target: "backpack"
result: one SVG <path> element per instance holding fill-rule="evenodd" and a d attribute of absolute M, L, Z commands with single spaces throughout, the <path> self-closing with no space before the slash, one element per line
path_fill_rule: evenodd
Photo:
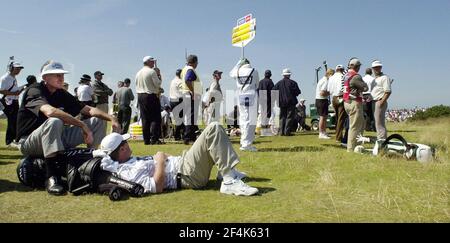
<path fill-rule="evenodd" d="M 92 155 L 93 149 L 73 149 L 65 152 L 58 161 L 63 161 L 56 164 L 56 168 L 62 177 L 63 181 L 69 192 L 76 196 L 88 193 L 95 193 L 108 194 L 110 199 L 114 201 L 123 199 L 128 195 L 135 197 L 141 197 L 144 193 L 144 189 L 141 185 L 120 179 L 109 172 L 102 170 L 100 166 L 102 158 L 97 158 Z M 17 168 L 17 175 L 21 183 L 26 186 L 34 188 L 44 188 L 46 179 L 46 168 L 44 159 L 28 156 L 21 160 Z"/>
<path fill-rule="evenodd" d="M 434 149 L 429 146 L 422 144 L 412 143 L 408 143 L 400 134 L 394 134 L 390 136 L 385 140 L 380 140 L 376 141 L 375 146 L 373 150 L 373 154 L 374 156 L 386 154 L 393 154 L 400 155 L 409 160 L 416 160 L 422 163 L 429 162 L 433 160 L 435 153 Z"/>

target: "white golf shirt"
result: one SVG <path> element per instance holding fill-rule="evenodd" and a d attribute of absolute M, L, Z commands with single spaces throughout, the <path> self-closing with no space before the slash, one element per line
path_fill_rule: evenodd
<path fill-rule="evenodd" d="M 102 169 L 109 171 L 116 174 L 119 178 L 142 185 L 145 189 L 145 193 L 156 193 L 156 184 L 153 176 L 155 172 L 156 163 L 151 155 L 146 157 L 133 157 L 128 161 L 124 163 L 120 164 L 116 161 L 112 161 L 109 157 L 104 158 L 101 163 Z M 177 156 L 178 157 L 171 156 L 166 160 L 165 173 L 165 182 L 164 189 L 177 189 L 177 184 L 176 179 L 181 163 L 181 157 Z"/>
<path fill-rule="evenodd" d="M 8 72 L 0 78 L 1 85 L 0 86 L 0 90 L 2 91 L 6 91 L 15 92 L 19 90 L 18 83 L 17 85 L 17 80 L 12 76 L 11 76 L 9 72 Z M 19 98 L 19 96 L 7 95 L 5 99 L 7 104 L 9 105 L 11 104 L 13 100 L 18 100 Z M 12 87 L 12 88 L 10 91 L 9 89 Z"/>
<path fill-rule="evenodd" d="M 342 96 L 343 94 L 343 74 L 338 72 L 337 71 L 334 75 L 329 78 L 328 83 L 328 91 L 330 92 L 330 96 L 332 97 L 337 96 Z"/>
<path fill-rule="evenodd" d="M 85 102 L 88 101 L 92 101 L 92 97 L 94 94 L 92 87 L 88 85 L 84 84 L 82 85 L 80 85 L 77 90 L 77 94 L 79 101 Z"/>
<path fill-rule="evenodd" d="M 374 83 L 375 83 L 371 93 L 374 100 L 377 100 L 375 101 L 382 99 L 385 93 L 390 93 L 392 92 L 391 87 L 391 81 L 389 77 L 383 74 L 382 76 L 376 77 Z"/>

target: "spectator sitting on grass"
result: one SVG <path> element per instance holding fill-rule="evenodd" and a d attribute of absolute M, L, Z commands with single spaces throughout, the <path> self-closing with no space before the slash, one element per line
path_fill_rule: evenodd
<path fill-rule="evenodd" d="M 235 166 L 240 162 L 239 158 L 222 126 L 216 122 L 212 122 L 204 131 L 189 150 L 180 156 L 171 156 L 162 152 L 158 152 L 155 156 L 139 157 L 132 157 L 132 152 L 127 142 L 131 135 L 122 135 L 115 133 L 109 135 L 104 138 L 102 142 L 100 151 L 96 151 L 96 154 L 103 153 L 102 166 L 103 169 L 117 174 L 122 179 L 141 184 L 145 189 L 145 193 L 160 193 L 164 190 L 169 190 L 187 188 L 199 189 L 206 186 L 209 180 L 211 171 L 215 164 L 219 172 L 218 178 L 223 180 L 221 185 L 220 192 L 224 194 L 250 196 L 258 193 L 258 189 L 248 186 L 241 179 L 247 176 L 236 170 Z"/>

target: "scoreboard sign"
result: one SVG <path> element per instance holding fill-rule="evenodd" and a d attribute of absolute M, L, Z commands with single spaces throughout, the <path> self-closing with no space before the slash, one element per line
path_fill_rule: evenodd
<path fill-rule="evenodd" d="M 233 27 L 232 36 L 232 45 L 236 47 L 244 47 L 254 39 L 256 34 L 256 19 L 252 17 L 252 14 L 250 14 L 246 16 L 241 18 L 237 21 L 237 25 L 234 29 Z"/>

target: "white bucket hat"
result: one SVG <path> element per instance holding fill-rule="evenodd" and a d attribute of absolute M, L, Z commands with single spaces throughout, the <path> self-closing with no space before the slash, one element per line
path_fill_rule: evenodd
<path fill-rule="evenodd" d="M 58 62 L 52 61 L 51 62 L 43 67 L 41 73 L 41 77 L 47 74 L 65 74 L 69 73 L 68 71 L 64 70 L 64 68 L 62 64 Z"/>
<path fill-rule="evenodd" d="M 105 137 L 104 137 L 102 141 L 100 146 L 100 150 L 104 151 L 107 155 L 109 155 L 117 149 L 122 142 L 127 140 L 131 138 L 131 136 L 130 134 L 126 134 L 122 135 L 117 133 L 112 133 Z"/>
<path fill-rule="evenodd" d="M 372 68 L 379 67 L 383 67 L 383 63 L 382 65 L 381 61 L 377 61 L 379 60 L 372 62 Z"/>
<path fill-rule="evenodd" d="M 283 76 L 290 75 L 292 74 L 289 68 L 286 68 L 285 70 L 284 68 L 282 74 Z"/>

